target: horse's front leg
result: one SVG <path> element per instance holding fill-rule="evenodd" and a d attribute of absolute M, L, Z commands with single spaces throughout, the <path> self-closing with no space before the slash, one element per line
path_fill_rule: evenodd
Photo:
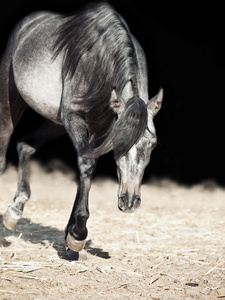
<path fill-rule="evenodd" d="M 66 230 L 66 241 L 69 248 L 74 251 L 78 252 L 82 250 L 85 245 L 85 243 L 88 231 L 87 230 L 86 224 L 89 217 L 89 211 L 88 202 L 89 192 L 91 184 L 91 178 L 95 168 L 98 159 L 90 158 L 78 157 L 78 164 L 80 172 L 80 179 L 77 192 L 76 198 Z"/>

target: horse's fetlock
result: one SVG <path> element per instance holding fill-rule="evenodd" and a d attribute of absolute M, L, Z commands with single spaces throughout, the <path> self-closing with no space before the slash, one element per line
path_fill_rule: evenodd
<path fill-rule="evenodd" d="M 7 210 L 10 214 L 13 219 L 20 219 L 22 216 L 23 211 L 23 207 L 19 207 L 12 204 L 12 205 L 9 206 Z"/>
<path fill-rule="evenodd" d="M 20 184 L 18 186 L 18 192 L 15 194 L 19 197 L 23 198 L 27 200 L 29 199 L 31 194 L 31 190 L 29 182 L 26 180 L 25 180 Z"/>
<path fill-rule="evenodd" d="M 14 202 L 13 206 L 18 208 L 16 209 L 20 209 L 18 210 L 23 211 L 25 204 L 29 199 L 30 197 L 30 195 L 25 192 L 21 192 L 23 193 L 19 192 L 21 193 L 16 194 L 13 200 Z"/>
<path fill-rule="evenodd" d="M 76 225 L 73 225 L 69 227 L 68 234 L 70 234 L 74 239 L 78 241 L 85 240 L 87 236 L 88 232 L 87 227 L 86 229 L 86 225 L 81 227 L 78 227 L 76 222 Z"/>

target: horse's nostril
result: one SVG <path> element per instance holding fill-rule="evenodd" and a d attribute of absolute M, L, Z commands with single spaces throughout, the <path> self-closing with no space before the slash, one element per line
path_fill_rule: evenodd
<path fill-rule="evenodd" d="M 139 195 L 133 195 L 131 199 L 128 196 L 127 194 L 121 194 L 123 195 L 119 196 L 118 203 L 118 207 L 121 211 L 126 212 L 133 212 L 139 207 L 141 203 L 141 199 Z M 130 200 L 129 202 L 129 198 Z"/>
<path fill-rule="evenodd" d="M 135 196 L 135 199 L 133 201 L 133 206 L 134 210 L 138 208 L 141 204 L 141 200 L 140 196 Z"/>
<path fill-rule="evenodd" d="M 121 195 L 119 198 L 119 200 L 118 205 L 120 210 L 124 211 L 126 206 L 126 199 L 127 199 L 126 195 Z"/>
<path fill-rule="evenodd" d="M 125 204 L 125 195 L 124 195 L 120 197 L 120 201 L 124 204 Z"/>

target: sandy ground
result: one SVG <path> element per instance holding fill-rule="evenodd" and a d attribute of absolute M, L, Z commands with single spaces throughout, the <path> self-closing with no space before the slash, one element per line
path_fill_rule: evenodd
<path fill-rule="evenodd" d="M 190 187 L 182 186 L 170 181 L 152 179 L 142 187 L 142 204 L 138 211 L 133 214 L 124 214 L 117 209 L 117 183 L 111 179 L 94 178 L 90 195 L 90 210 L 91 214 L 88 224 L 89 233 L 86 249 L 79 254 L 66 252 L 64 244 L 64 228 L 69 217 L 76 190 L 74 174 L 69 171 L 65 173 L 57 169 L 48 172 L 33 161 L 31 171 L 32 197 L 25 207 L 24 216 L 12 233 L 2 225 L 2 215 L 7 207 L 12 201 L 16 189 L 17 179 L 16 169 L 10 165 L 0 180 L 0 299 L 37 299 L 184 299 L 221 299 L 225 297 L 225 190 L 212 182 L 206 182 Z"/>

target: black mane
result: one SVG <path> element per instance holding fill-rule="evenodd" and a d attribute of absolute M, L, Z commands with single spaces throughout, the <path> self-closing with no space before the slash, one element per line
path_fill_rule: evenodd
<path fill-rule="evenodd" d="M 104 151 L 105 141 L 109 144 L 107 137 L 109 134 L 114 142 L 109 148 L 115 148 L 116 133 L 112 136 L 113 129 L 117 119 L 117 115 L 110 107 L 110 98 L 113 87 L 119 98 L 123 89 L 128 81 L 131 80 L 135 88 L 134 95 L 138 94 L 136 81 L 137 65 L 137 59 L 134 46 L 127 26 L 118 13 L 107 3 L 101 2 L 99 3 L 93 3 L 74 14 L 70 16 L 64 16 L 64 21 L 57 33 L 57 39 L 53 49 L 55 58 L 62 51 L 64 51 L 64 58 L 62 70 L 63 79 L 76 77 L 76 85 L 75 96 L 77 101 L 82 105 L 88 125 L 89 135 L 94 134 L 93 148 L 99 149 L 99 154 Z M 129 146 L 125 144 L 118 153 L 118 157 L 127 152 L 140 136 L 140 129 L 137 137 L 137 133 L 133 134 L 136 138 Z M 145 125 L 141 122 L 142 126 L 147 126 L 147 117 L 143 115 Z M 139 106 L 132 105 L 133 109 L 140 109 Z M 146 128 L 141 128 L 142 132 Z"/>

